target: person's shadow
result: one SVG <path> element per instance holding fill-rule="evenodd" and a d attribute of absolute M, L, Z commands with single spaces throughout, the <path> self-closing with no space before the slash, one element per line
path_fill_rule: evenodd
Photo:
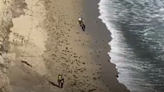
<path fill-rule="evenodd" d="M 58 85 L 53 82 L 48 80 L 48 82 L 52 85 L 57 87 L 60 88 L 59 85 Z"/>

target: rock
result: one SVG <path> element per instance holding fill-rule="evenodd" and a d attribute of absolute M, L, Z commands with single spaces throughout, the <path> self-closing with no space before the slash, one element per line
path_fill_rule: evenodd
<path fill-rule="evenodd" d="M 5 88 L 3 87 L 9 84 L 9 80 L 7 76 L 0 71 L 0 90 L 2 87 Z M 3 92 L 3 91 L 2 90 L 2 92 Z"/>
<path fill-rule="evenodd" d="M 0 42 L 2 43 L 3 42 L 3 38 L 0 38 Z"/>
<path fill-rule="evenodd" d="M 0 44 L 0 52 L 3 48 L 3 46 L 1 41 Z"/>
<path fill-rule="evenodd" d="M 6 73 L 7 71 L 6 67 L 5 69 L 4 67 L 2 70 L 3 73 Z"/>
<path fill-rule="evenodd" d="M 0 41 L 0 47 L 2 44 L 1 39 Z"/>
<path fill-rule="evenodd" d="M 6 0 L 3 0 L 4 4 L 6 4 Z"/>
<path fill-rule="evenodd" d="M 3 65 L 4 63 L 4 58 L 3 60 L 2 56 L 0 56 L 0 64 Z"/>

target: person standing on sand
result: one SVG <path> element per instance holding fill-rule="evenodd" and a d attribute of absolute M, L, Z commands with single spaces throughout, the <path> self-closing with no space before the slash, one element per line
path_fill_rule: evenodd
<path fill-rule="evenodd" d="M 63 88 L 64 81 L 64 77 L 63 79 L 62 75 L 59 74 L 58 77 L 58 84 L 60 88 Z"/>
<path fill-rule="evenodd" d="M 83 30 L 84 31 L 85 31 L 85 27 L 84 20 L 81 18 L 78 19 L 78 24 L 80 25 Z"/>
<path fill-rule="evenodd" d="M 64 78 L 62 78 L 61 81 L 61 86 L 59 87 L 63 88 L 64 82 Z"/>

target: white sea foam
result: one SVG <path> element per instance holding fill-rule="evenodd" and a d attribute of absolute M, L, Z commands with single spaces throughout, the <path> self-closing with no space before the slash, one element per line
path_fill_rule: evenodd
<path fill-rule="evenodd" d="M 101 0 L 99 3 L 99 11 L 101 15 L 98 17 L 103 21 L 101 22 L 105 23 L 107 28 L 111 33 L 112 40 L 108 43 L 111 47 L 111 51 L 109 52 L 108 53 L 111 58 L 111 62 L 115 64 L 117 69 L 118 69 L 119 75 L 119 79 L 118 77 L 119 82 L 124 84 L 128 87 L 127 88 L 131 90 L 131 92 L 154 92 L 156 91 L 152 88 L 157 85 L 159 89 L 160 86 L 164 86 L 164 84 L 160 84 L 158 78 L 162 78 L 164 74 L 163 75 L 164 70 L 160 68 L 156 69 L 157 68 L 158 68 L 155 62 L 157 62 L 158 61 L 151 60 L 148 58 L 142 59 L 137 57 L 135 51 L 134 53 L 134 48 L 131 48 L 127 42 L 126 43 L 127 39 L 128 38 L 124 37 L 123 33 L 120 29 L 115 22 L 117 21 L 123 23 L 127 23 L 125 22 L 129 20 L 125 18 L 130 15 L 126 14 L 129 12 L 128 9 L 123 11 L 120 4 L 119 0 Z M 141 4 L 150 3 L 148 7 L 154 7 L 154 12 L 152 8 L 147 8 L 147 7 L 142 11 L 136 9 L 138 8 L 133 8 L 134 10 L 130 12 L 132 12 L 136 14 L 133 18 L 135 20 L 130 22 L 129 26 L 138 26 L 137 29 L 132 30 L 128 30 L 134 34 L 137 34 L 140 39 L 140 47 L 143 48 L 142 46 L 147 46 L 146 50 L 147 49 L 151 51 L 150 52 L 159 50 L 160 51 L 153 55 L 158 55 L 160 56 L 153 57 L 153 59 L 157 60 L 161 59 L 164 60 L 164 55 L 160 55 L 163 51 L 164 51 L 163 47 L 164 43 L 164 38 L 162 38 L 164 31 L 160 32 L 161 30 L 161 26 L 159 25 L 164 26 L 160 24 L 155 27 L 155 23 L 161 23 L 164 18 L 163 19 L 162 14 L 164 17 L 163 8 L 156 7 L 153 6 L 154 1 L 146 0 L 140 1 L 143 2 L 139 4 L 138 1 L 133 1 L 125 0 L 121 2 L 127 2 L 131 4 L 135 7 L 139 6 Z M 148 78 L 152 79 L 151 78 L 151 73 L 153 77 L 153 78 L 157 78 L 158 81 L 154 80 L 149 80 Z M 141 27 L 146 28 L 141 31 L 141 30 L 138 29 Z M 155 13 L 160 13 L 158 14 L 153 14 L 152 16 L 152 11 Z M 120 13 L 117 9 L 122 10 Z M 158 34 L 155 32 L 159 30 Z M 154 44 L 150 45 L 148 45 L 152 43 Z M 126 21 L 121 21 L 121 20 L 125 20 Z M 145 84 L 146 86 L 142 85 Z M 156 3 L 157 4 L 160 2 Z M 162 5 L 161 3 L 160 6 Z"/>

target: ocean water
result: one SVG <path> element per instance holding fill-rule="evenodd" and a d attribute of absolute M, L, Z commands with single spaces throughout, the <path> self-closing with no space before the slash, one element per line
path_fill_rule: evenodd
<path fill-rule="evenodd" d="M 119 82 L 124 84 L 131 92 L 164 92 L 164 0 L 100 0 L 99 5 L 99 11 L 101 15 L 98 17 L 105 23 L 111 34 L 112 40 L 108 43 L 111 47 L 111 51 L 108 53 L 111 58 L 111 62 L 115 64 L 116 64 L 116 68 L 118 69 L 119 75 L 119 79 L 118 77 Z"/>

